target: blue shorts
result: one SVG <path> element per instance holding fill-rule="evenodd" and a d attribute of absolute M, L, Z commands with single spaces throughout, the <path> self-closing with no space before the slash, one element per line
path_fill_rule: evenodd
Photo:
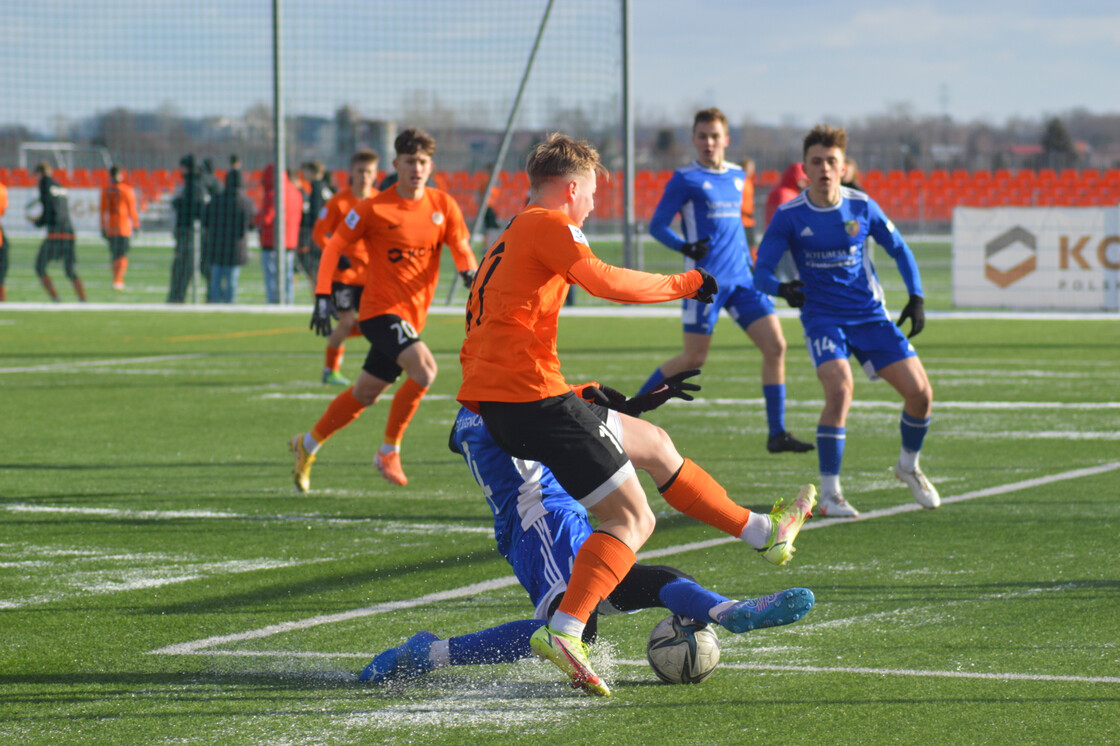
<path fill-rule="evenodd" d="M 536 609 L 534 619 L 547 619 L 548 608 L 554 598 L 565 591 L 571 572 L 572 564 L 579 548 L 591 533 L 592 529 L 586 518 L 576 513 L 562 510 L 545 514 L 531 525 L 512 549 L 508 558 L 516 576 L 529 595 Z"/>
<path fill-rule="evenodd" d="M 851 325 L 840 325 L 819 321 L 811 322 L 803 328 L 810 357 L 815 367 L 833 359 L 845 359 L 854 354 L 871 380 L 878 378 L 875 372 L 893 363 L 918 354 L 896 324 L 887 320 Z"/>
<path fill-rule="evenodd" d="M 731 285 L 727 287 L 722 286 L 711 304 L 704 304 L 692 299 L 684 299 L 682 307 L 683 332 L 712 335 L 720 310 L 725 308 L 738 325 L 744 330 L 752 323 L 760 318 L 774 313 L 774 306 L 769 296 L 759 292 L 752 287 L 741 285 Z"/>

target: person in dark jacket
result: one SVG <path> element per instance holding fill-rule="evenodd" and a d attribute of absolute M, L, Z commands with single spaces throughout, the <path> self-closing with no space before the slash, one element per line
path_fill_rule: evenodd
<path fill-rule="evenodd" d="M 60 299 L 46 270 L 49 262 L 61 259 L 67 276 L 71 281 L 80 301 L 86 302 L 84 286 L 76 271 L 75 236 L 70 216 L 68 191 L 52 178 L 52 167 L 44 161 L 36 166 L 35 173 L 39 175 L 38 192 L 42 211 L 38 218 L 28 218 L 37 227 L 45 227 L 47 232 L 46 238 L 40 248 L 35 263 L 35 270 L 52 301 L 57 303 Z"/>
<path fill-rule="evenodd" d="M 306 188 L 300 227 L 297 258 L 299 265 L 309 278 L 313 287 L 317 279 L 318 267 L 321 255 L 321 249 L 312 239 L 312 234 L 316 221 L 325 214 L 325 205 L 334 194 L 328 183 L 326 171 L 322 163 L 315 161 L 302 163 L 301 169 L 302 181 L 306 182 Z"/>
<path fill-rule="evenodd" d="M 240 269 L 248 261 L 247 235 L 251 227 L 255 211 L 254 205 L 242 188 L 240 170 L 231 170 L 227 173 L 224 191 L 207 205 L 204 215 L 203 224 L 209 250 L 209 280 L 207 303 L 235 303 Z"/>
<path fill-rule="evenodd" d="M 186 291 L 192 278 L 194 265 L 196 261 L 195 244 L 196 221 L 201 220 L 206 204 L 206 191 L 201 183 L 200 174 L 193 155 L 188 154 L 181 159 L 180 163 L 183 186 L 173 199 L 172 204 L 175 215 L 174 232 L 175 246 L 168 299 L 168 303 L 181 303 L 185 301 Z"/>

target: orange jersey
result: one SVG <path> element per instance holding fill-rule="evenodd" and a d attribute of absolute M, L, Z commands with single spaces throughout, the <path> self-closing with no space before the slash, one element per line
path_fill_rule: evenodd
<path fill-rule="evenodd" d="M 744 227 L 753 227 L 755 224 L 754 211 L 755 207 L 754 202 L 754 197 L 755 191 L 753 182 L 749 180 L 744 180 L 743 189 L 743 195 L 741 207 L 741 222 Z"/>
<path fill-rule="evenodd" d="M 693 296 L 703 283 L 700 273 L 694 270 L 682 274 L 667 276 L 614 267 L 601 262 L 592 252 L 581 230 L 562 212 L 529 205 L 509 225 L 484 257 L 467 303 L 466 338 L 460 352 L 463 380 L 457 399 L 476 412 L 479 401 L 529 402 L 563 394 L 571 390 L 561 373 L 556 344 L 558 317 L 570 283 L 577 284 L 593 295 L 623 303 L 655 303 Z"/>
<path fill-rule="evenodd" d="M 139 220 L 137 212 L 135 191 L 131 186 L 122 182 L 118 182 L 109 185 L 102 190 L 100 204 L 100 221 L 102 230 L 108 237 L 128 237 L 132 235 L 134 229 L 139 227 Z"/>
<path fill-rule="evenodd" d="M 8 204 L 8 195 L 6 187 L 0 182 L 0 217 L 3 217 L 6 211 Z M 2 226 L 0 226 L 0 243 L 3 239 L 3 235 Z"/>
<path fill-rule="evenodd" d="M 345 216 L 324 248 L 316 290 L 317 295 L 330 292 L 329 283 L 324 283 L 324 267 L 334 268 L 342 248 L 359 240 L 365 240 L 369 254 L 359 315 L 361 320 L 387 314 L 395 314 L 412 324 L 418 332 L 422 329 L 438 283 L 441 248 L 443 244 L 449 245 L 457 270 L 476 269 L 477 262 L 470 248 L 468 231 L 459 206 L 449 194 L 427 186 L 418 200 L 406 200 L 394 187 L 362 201 Z"/>
<path fill-rule="evenodd" d="M 313 241 L 321 250 L 325 247 L 329 238 L 343 219 L 361 200 L 348 187 L 334 194 L 317 217 L 312 234 Z M 364 241 L 357 241 L 341 250 L 351 263 L 351 267 L 345 270 L 337 269 L 332 273 L 331 282 L 353 285 L 362 285 L 368 261 L 368 250 Z M 375 188 L 370 196 L 374 196 L 378 193 Z"/>

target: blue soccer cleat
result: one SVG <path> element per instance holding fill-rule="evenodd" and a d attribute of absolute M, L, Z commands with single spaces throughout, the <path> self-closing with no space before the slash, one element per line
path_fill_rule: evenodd
<path fill-rule="evenodd" d="M 756 629 L 786 625 L 799 620 L 809 612 L 815 603 L 813 592 L 806 588 L 791 588 L 759 598 L 741 600 L 718 616 L 718 623 L 732 633 L 742 633 Z"/>
<path fill-rule="evenodd" d="M 359 681 L 378 684 L 411 679 L 427 673 L 432 667 L 429 657 L 429 652 L 433 643 L 441 638 L 429 631 L 421 631 L 402 644 L 378 654 L 365 668 L 359 676 Z"/>

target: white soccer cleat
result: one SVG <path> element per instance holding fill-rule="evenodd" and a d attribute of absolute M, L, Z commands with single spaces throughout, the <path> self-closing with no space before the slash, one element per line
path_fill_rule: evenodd
<path fill-rule="evenodd" d="M 897 463 L 894 468 L 894 476 L 909 487 L 916 502 L 924 508 L 929 509 L 936 509 L 941 503 L 939 494 L 935 487 L 931 484 L 920 468 L 916 466 L 912 472 L 904 471 Z"/>
<path fill-rule="evenodd" d="M 849 503 L 845 499 L 841 493 L 837 492 L 822 496 L 818 506 L 819 513 L 823 516 L 831 518 L 855 518 L 859 516 L 859 512 Z"/>

